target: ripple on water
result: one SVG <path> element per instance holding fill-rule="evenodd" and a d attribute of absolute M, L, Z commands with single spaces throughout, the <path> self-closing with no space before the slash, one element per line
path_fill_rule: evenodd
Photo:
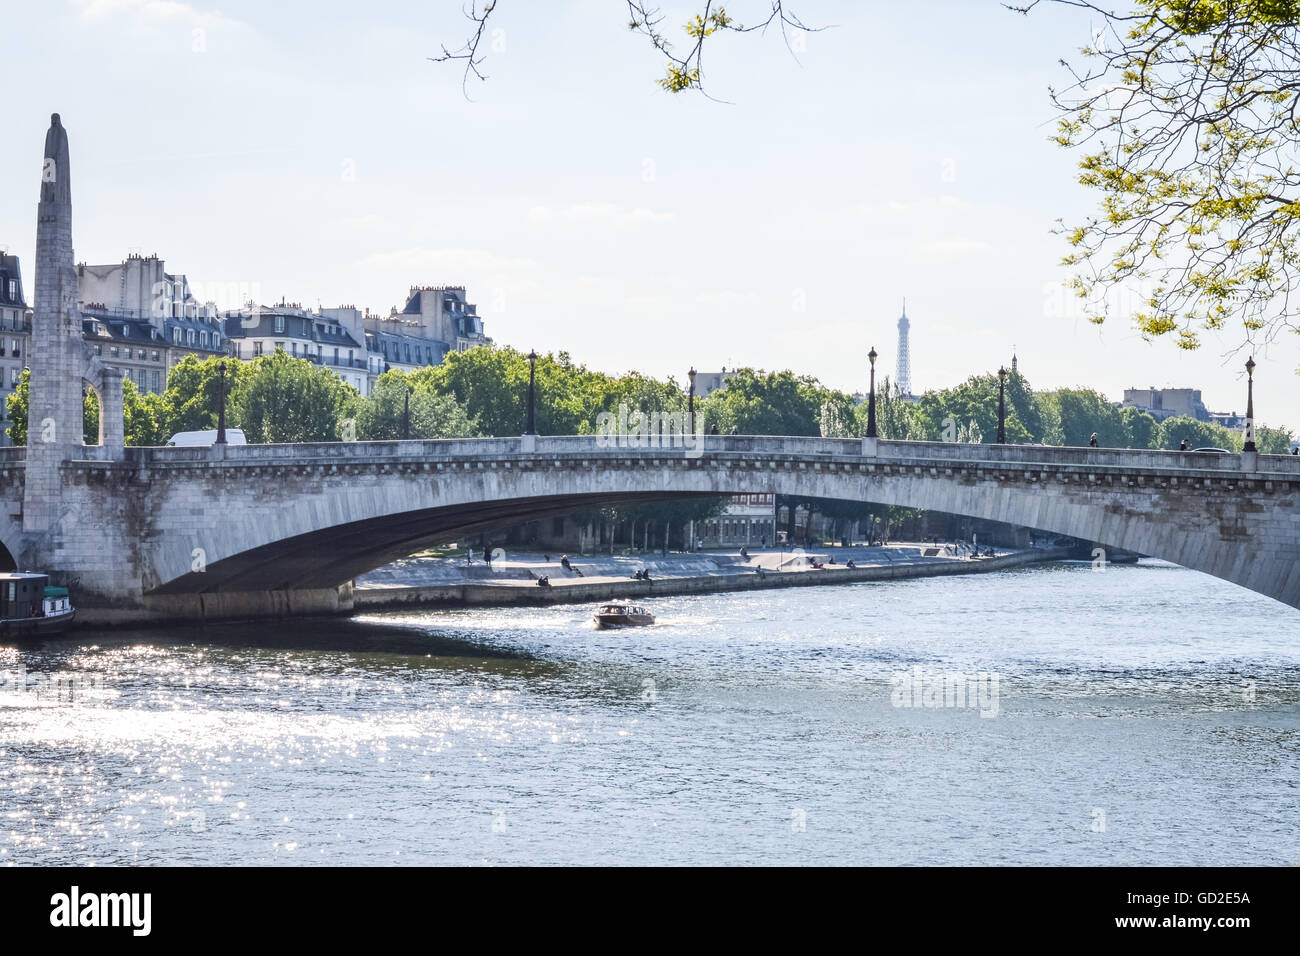
<path fill-rule="evenodd" d="M 1295 611 L 1210 578 L 1156 561 L 1094 573 L 1086 563 L 966 577 L 653 599 L 660 625 L 626 632 L 591 629 L 590 606 L 407 612 L 297 625 L 87 634 L 0 652 L 0 859 L 12 863 L 832 862 L 843 863 L 1295 863 L 1300 767 L 1300 668 Z M 983 706 L 927 707 L 908 682 L 956 675 Z"/>

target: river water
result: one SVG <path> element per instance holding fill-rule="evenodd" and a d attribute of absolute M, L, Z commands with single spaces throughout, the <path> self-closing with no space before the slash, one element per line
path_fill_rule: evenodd
<path fill-rule="evenodd" d="M 420 864 L 619 863 L 906 864 L 1295 864 L 1300 862 L 1300 612 L 1214 579 L 1158 561 L 1095 571 L 1085 562 L 962 577 L 665 598 L 650 602 L 661 623 L 632 631 L 594 631 L 589 606 L 390 613 L 304 624 L 81 633 L 31 647 L 0 646 L 0 860 L 7 864 Z"/>

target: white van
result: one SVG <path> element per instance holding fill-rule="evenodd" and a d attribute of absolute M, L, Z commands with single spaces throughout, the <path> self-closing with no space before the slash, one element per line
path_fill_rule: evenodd
<path fill-rule="evenodd" d="M 202 430 L 177 433 L 168 441 L 167 445 L 182 447 L 210 446 L 215 444 L 218 432 L 214 430 Z M 247 445 L 246 437 L 240 428 L 226 428 L 227 445 Z"/>

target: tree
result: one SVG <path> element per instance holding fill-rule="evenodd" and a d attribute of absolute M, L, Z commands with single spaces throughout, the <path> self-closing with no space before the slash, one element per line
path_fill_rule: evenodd
<path fill-rule="evenodd" d="M 894 440 L 921 440 L 921 429 L 914 421 L 914 403 L 903 400 L 902 394 L 897 384 L 886 375 L 877 390 L 876 413 L 878 436 L 883 439 Z M 866 435 L 869 413 L 869 402 L 863 402 L 856 407 L 858 434 Z"/>
<path fill-rule="evenodd" d="M 1093 432 L 1097 435 L 1099 446 L 1117 448 L 1130 447 L 1130 434 L 1119 411 L 1102 394 L 1090 389 L 1078 388 L 1074 389 L 1061 389 L 1041 396 L 1044 402 L 1054 404 L 1059 418 L 1063 445 L 1071 446 L 1088 446 Z"/>
<path fill-rule="evenodd" d="M 1256 429 L 1256 439 L 1257 451 L 1262 454 L 1290 454 L 1295 441 L 1290 428 L 1273 428 L 1261 426 Z"/>
<path fill-rule="evenodd" d="M 435 439 L 473 436 L 476 432 L 474 423 L 452 396 L 438 393 L 427 384 L 417 390 L 409 384 L 410 377 L 399 370 L 392 370 L 380 376 L 369 396 L 355 400 L 353 412 L 356 438 L 363 441 L 398 440 L 406 436 L 407 393 L 410 388 L 409 421 L 409 437 L 413 439 Z"/>
<path fill-rule="evenodd" d="M 925 393 L 915 405 L 912 421 L 918 440 L 994 442 L 997 435 L 999 380 L 995 373 L 981 376 L 972 376 L 965 382 L 953 388 Z M 1015 373 L 1009 375 L 1006 385 L 1006 437 L 1009 444 L 1022 444 L 1038 440 L 1041 436 L 1030 431 L 1019 415 L 1024 414 L 1037 428 L 1042 429 L 1043 414 L 1026 382 Z"/>
<path fill-rule="evenodd" d="M 137 446 L 160 446 L 166 444 L 173 432 L 167 430 L 163 423 L 165 404 L 164 396 L 156 393 L 140 394 L 133 380 L 125 378 L 123 382 L 124 428 L 125 444 Z"/>
<path fill-rule="evenodd" d="M 24 369 L 14 390 L 6 399 L 6 414 L 10 424 L 6 430 L 14 445 L 26 445 L 28 434 L 30 391 L 30 369 Z M 99 438 L 99 404 L 96 394 L 88 389 L 83 401 L 83 444 L 89 445 L 98 444 Z"/>
<path fill-rule="evenodd" d="M 220 368 L 224 364 L 228 427 L 239 427 L 239 410 L 232 397 L 238 393 L 251 365 L 233 358 L 213 357 L 203 361 L 194 355 L 187 355 L 170 370 L 159 408 L 158 428 L 163 442 L 177 432 L 211 430 L 217 427 L 220 392 Z"/>
<path fill-rule="evenodd" d="M 239 387 L 232 399 L 238 421 L 250 443 L 321 442 L 338 440 L 340 413 L 356 392 L 326 367 L 319 367 L 304 359 L 292 358 L 278 348 L 274 353 L 254 359 L 242 373 Z"/>
<path fill-rule="evenodd" d="M 1159 425 L 1151 415 L 1131 406 L 1125 406 L 1120 411 L 1121 420 L 1128 433 L 1128 447 L 1141 449 L 1155 447 L 1159 437 Z"/>
<path fill-rule="evenodd" d="M 702 415 L 709 426 L 717 426 L 719 431 L 725 433 L 735 429 L 741 434 L 758 435 L 817 436 L 821 434 L 822 408 L 828 401 L 838 407 L 837 414 L 844 415 L 852 406 L 848 397 L 824 388 L 814 377 L 796 375 L 791 371 L 771 372 L 744 367 L 728 374 L 725 387 L 716 391 L 702 402 L 697 402 L 697 416 Z"/>
<path fill-rule="evenodd" d="M 1234 452 L 1240 452 L 1243 442 L 1241 434 L 1216 423 L 1205 422 L 1186 416 L 1178 416 L 1165 419 L 1161 424 L 1157 447 L 1168 450 L 1177 450 L 1182 440 L 1187 440 L 1189 449 L 1201 447 L 1218 447 Z"/>
<path fill-rule="evenodd" d="M 1300 171 L 1293 162 L 1300 135 L 1295 108 L 1300 86 L 1300 4 L 1294 0 L 1135 0 L 1131 12 L 1110 12 L 1087 0 L 1052 0 L 1086 10 L 1102 24 L 1066 91 L 1051 96 L 1062 113 L 1056 141 L 1065 148 L 1084 148 L 1079 182 L 1099 193 L 1099 212 L 1065 231 L 1074 250 L 1063 261 L 1075 270 L 1071 283 L 1093 322 L 1102 323 L 1113 306 L 1107 295 L 1140 287 L 1134 319 L 1145 338 L 1173 335 L 1180 347 L 1193 350 L 1200 345 L 1199 330 L 1220 329 L 1236 316 L 1242 323 L 1246 343 L 1293 327 L 1290 318 L 1300 263 L 1296 224 L 1300 219 Z"/>
<path fill-rule="evenodd" d="M 770 4 L 766 17 L 745 26 L 735 20 L 720 3 L 705 0 L 698 12 L 687 20 L 684 30 L 691 43 L 682 56 L 676 53 L 673 44 L 660 29 L 664 19 L 658 8 L 639 0 L 626 0 L 629 16 L 628 29 L 648 39 L 654 49 L 667 60 L 666 74 L 656 82 L 663 90 L 674 93 L 690 90 L 703 91 L 702 74 L 703 52 L 706 41 L 721 33 L 765 32 L 769 27 L 776 26 L 793 52 L 792 38 L 823 28 L 806 26 L 793 12 L 786 9 L 782 0 L 766 0 Z M 462 87 L 468 99 L 467 86 L 471 75 L 482 81 L 487 78 L 480 69 L 487 55 L 478 52 L 485 39 L 489 19 L 497 10 L 497 0 L 488 0 L 481 9 L 474 2 L 464 11 L 472 26 L 472 33 L 463 45 L 454 51 L 443 45 L 441 55 L 429 58 L 434 62 L 464 61 Z"/>

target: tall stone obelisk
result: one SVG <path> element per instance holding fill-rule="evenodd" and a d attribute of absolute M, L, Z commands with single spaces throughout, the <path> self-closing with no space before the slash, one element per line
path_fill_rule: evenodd
<path fill-rule="evenodd" d="M 54 114 L 45 141 L 37 225 L 32 345 L 28 359 L 30 371 L 29 414 L 23 514 L 23 531 L 37 534 L 52 531 L 60 518 L 61 466 L 66 460 L 84 457 L 82 381 L 89 381 L 101 394 L 101 435 L 111 457 L 121 445 L 121 373 L 104 367 L 91 357 L 83 341 L 72 240 L 71 188 L 68 137 L 58 114 Z"/>

